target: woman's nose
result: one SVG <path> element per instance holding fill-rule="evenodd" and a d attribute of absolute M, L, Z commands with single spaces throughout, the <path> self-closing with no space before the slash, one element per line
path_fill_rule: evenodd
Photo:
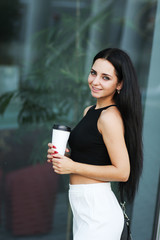
<path fill-rule="evenodd" d="M 96 76 L 93 81 L 93 85 L 95 85 L 99 84 L 99 79 L 100 81 L 99 76 Z"/>

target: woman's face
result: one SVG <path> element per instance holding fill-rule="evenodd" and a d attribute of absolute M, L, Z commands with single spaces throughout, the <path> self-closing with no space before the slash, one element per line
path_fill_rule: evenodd
<path fill-rule="evenodd" d="M 95 61 L 93 65 L 90 73 L 88 78 L 89 88 L 90 86 L 92 96 L 98 99 L 101 98 L 107 98 L 107 97 L 112 100 L 116 90 L 120 90 L 121 88 L 122 83 L 118 83 L 118 78 L 117 78 L 114 66 L 107 60 L 106 59 L 102 59 L 100 58 Z"/>

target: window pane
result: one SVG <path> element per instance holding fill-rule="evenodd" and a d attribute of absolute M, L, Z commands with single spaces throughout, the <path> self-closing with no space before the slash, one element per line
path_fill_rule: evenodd
<path fill-rule="evenodd" d="M 148 103 L 151 107 L 149 124 L 154 125 L 153 116 L 157 116 L 159 100 L 159 82 L 152 81 L 148 76 L 151 70 L 151 56 L 153 56 L 153 37 L 159 26 L 155 27 L 155 19 L 159 13 L 157 9 L 159 1 L 145 0 L 107 0 L 61 0 L 57 1 L 53 0 L 0 0 L 0 7 L 0 96 L 4 95 L 0 99 L 0 212 L 0 235 L 4 240 L 19 237 L 23 239 L 43 239 L 68 240 L 72 239 L 72 214 L 69 206 L 67 193 L 69 180 L 68 176 L 59 176 L 53 172 L 52 165 L 46 162 L 47 145 L 51 140 L 52 128 L 53 124 L 58 123 L 74 127 L 81 117 L 85 107 L 94 103 L 87 85 L 87 79 L 94 55 L 100 50 L 107 47 L 118 47 L 127 51 L 131 57 L 135 65 L 141 89 L 143 102 L 144 114 Z M 133 219 L 133 233 L 141 238 L 142 230 L 147 236 L 147 230 L 138 228 L 139 211 L 138 207 L 141 206 L 142 198 L 137 198 L 133 205 L 128 205 L 129 216 Z M 147 146 L 154 141 L 157 148 L 154 152 L 154 158 L 157 154 L 159 139 L 150 138 Z M 143 193 L 144 186 L 148 183 L 146 174 L 139 191 Z M 154 161 L 148 165 L 145 155 L 145 168 L 153 167 Z M 148 204 L 144 205 L 144 210 L 150 215 Z M 154 226 L 150 225 L 147 229 L 151 234 Z M 158 183 L 158 176 L 155 174 L 155 182 Z M 147 100 L 147 90 L 151 100 Z M 146 201 L 149 201 L 150 196 L 146 195 Z M 152 189 L 155 183 L 150 181 Z M 152 202 L 152 206 L 156 207 L 156 202 Z M 156 60 L 152 59 L 152 67 Z M 144 135 L 148 132 L 144 127 Z M 151 180 L 154 173 L 150 173 Z M 156 61 L 159 61 L 159 55 Z"/>

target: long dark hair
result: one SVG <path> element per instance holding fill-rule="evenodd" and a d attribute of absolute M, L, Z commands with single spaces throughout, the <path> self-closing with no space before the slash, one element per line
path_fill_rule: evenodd
<path fill-rule="evenodd" d="M 123 81 L 123 85 L 120 94 L 116 92 L 113 98 L 121 114 L 124 123 L 125 133 L 125 140 L 129 155 L 131 169 L 129 178 L 127 182 L 119 182 L 119 188 L 121 196 L 126 195 L 129 201 L 133 201 L 138 187 L 140 176 L 142 171 L 143 163 L 142 138 L 142 110 L 140 89 L 139 88 L 136 73 L 130 58 L 125 52 L 119 49 L 115 48 L 109 48 L 101 51 L 93 58 L 93 63 L 100 58 L 108 60 L 114 67 L 119 82 Z"/>

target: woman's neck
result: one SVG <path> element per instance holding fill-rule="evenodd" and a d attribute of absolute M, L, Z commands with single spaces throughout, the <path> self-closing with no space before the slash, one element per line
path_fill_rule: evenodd
<path fill-rule="evenodd" d="M 99 99 L 97 99 L 96 108 L 101 108 L 111 105 L 115 105 L 115 102 L 112 100 L 107 100 L 109 101 L 105 100 L 107 101 L 103 101 Z"/>

